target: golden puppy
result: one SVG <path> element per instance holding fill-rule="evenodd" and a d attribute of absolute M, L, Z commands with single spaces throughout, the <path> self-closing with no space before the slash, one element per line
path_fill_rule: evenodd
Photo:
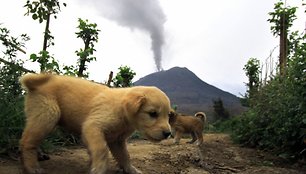
<path fill-rule="evenodd" d="M 90 156 L 91 162 L 90 174 L 104 174 L 107 172 L 108 154 L 109 149 L 123 171 L 131 174 L 142 173 L 131 165 L 129 156 L 126 145 L 126 140 L 135 129 L 144 134 L 149 140 L 158 142 L 166 138 L 170 135 L 170 126 L 168 122 L 168 115 L 170 111 L 170 102 L 168 98 L 162 91 L 157 88 L 153 87 L 111 88 L 92 82 L 78 78 L 73 77 L 45 74 L 27 74 L 20 79 L 21 84 L 23 85 L 27 92 L 25 103 L 26 125 L 20 142 L 20 146 L 22 157 L 22 162 L 25 173 L 43 173 L 37 160 L 37 148 L 44 138 L 58 125 L 62 126 L 68 130 L 81 134 Z"/>
<path fill-rule="evenodd" d="M 202 133 L 204 126 L 206 122 L 206 117 L 205 113 L 201 112 L 196 112 L 195 116 L 191 116 L 179 115 L 178 113 L 171 111 L 170 115 L 169 116 L 169 122 L 171 126 L 172 132 L 174 134 L 174 141 L 177 145 L 178 144 L 183 134 L 187 133 L 191 133 L 192 139 L 189 143 L 194 143 L 197 139 L 197 145 L 201 145 L 203 142 L 203 137 Z"/>

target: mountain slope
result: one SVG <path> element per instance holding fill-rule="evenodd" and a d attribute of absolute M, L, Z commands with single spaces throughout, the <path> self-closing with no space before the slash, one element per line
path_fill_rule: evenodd
<path fill-rule="evenodd" d="M 170 99 L 172 104 L 178 105 L 178 111 L 188 114 L 192 114 L 199 111 L 204 111 L 208 113 L 211 118 L 213 111 L 213 100 L 221 98 L 223 102 L 226 109 L 230 111 L 231 114 L 236 114 L 242 110 L 242 106 L 240 104 L 239 98 L 234 95 L 208 84 L 199 78 L 192 72 L 186 68 L 175 67 L 166 71 L 162 71 L 150 74 L 140 79 L 133 84 L 140 87 L 140 85 L 147 86 L 155 86 L 161 89 L 167 94 Z"/>

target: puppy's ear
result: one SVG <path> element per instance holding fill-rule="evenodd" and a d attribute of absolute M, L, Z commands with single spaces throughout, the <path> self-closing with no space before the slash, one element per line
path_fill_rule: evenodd
<path fill-rule="evenodd" d="M 130 92 L 125 98 L 123 102 L 125 113 L 128 115 L 133 115 L 137 113 L 140 109 L 142 105 L 146 102 L 146 97 L 142 93 L 136 92 Z"/>
<path fill-rule="evenodd" d="M 176 114 L 174 110 L 171 110 L 169 114 L 169 123 L 170 125 L 174 124 L 175 120 L 176 122 L 177 112 Z"/>

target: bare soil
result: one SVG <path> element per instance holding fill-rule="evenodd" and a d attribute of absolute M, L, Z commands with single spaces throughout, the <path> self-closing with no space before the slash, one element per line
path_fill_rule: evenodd
<path fill-rule="evenodd" d="M 194 144 L 187 144 L 188 139 L 182 139 L 180 144 L 177 145 L 173 144 L 173 139 L 165 140 L 159 143 L 153 143 L 143 140 L 133 140 L 128 143 L 128 148 L 133 165 L 139 169 L 145 174 L 229 174 L 233 173 L 248 174 L 306 174 L 306 167 L 301 164 L 292 164 L 277 157 L 259 150 L 244 148 L 232 143 L 228 135 L 224 134 L 204 134 L 204 145 L 199 147 Z M 79 147 L 60 148 L 49 154 L 51 159 L 46 161 L 41 162 L 42 167 L 50 174 L 84 174 L 88 173 L 89 165 L 89 158 L 85 148 Z M 17 174 L 21 173 L 21 169 L 19 161 L 0 156 L 0 174 Z M 111 158 L 109 174 L 123 174 L 116 165 L 115 161 Z"/>

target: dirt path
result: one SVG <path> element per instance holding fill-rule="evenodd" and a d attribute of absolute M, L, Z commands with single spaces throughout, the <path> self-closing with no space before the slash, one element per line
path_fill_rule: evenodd
<path fill-rule="evenodd" d="M 232 173 L 251 174 L 301 174 L 306 173 L 306 168 L 298 165 L 290 165 L 280 159 L 263 152 L 254 149 L 242 148 L 236 145 L 232 144 L 228 135 L 222 134 L 204 134 L 205 144 L 200 148 L 193 144 L 187 144 L 188 139 L 183 139 L 179 145 L 173 145 L 173 139 L 166 140 L 156 144 L 141 140 L 133 141 L 128 144 L 128 148 L 131 156 L 133 165 L 142 170 L 144 174 L 228 174 Z M 42 167 L 50 174 L 86 174 L 88 170 L 88 156 L 86 150 L 80 147 L 75 147 L 71 148 L 64 148 L 57 150 L 50 155 L 51 159 L 46 161 L 41 162 Z M 0 174 L 16 174 L 21 173 L 20 170 L 19 162 L 0 157 Z M 109 174 L 121 174 L 112 159 Z"/>

